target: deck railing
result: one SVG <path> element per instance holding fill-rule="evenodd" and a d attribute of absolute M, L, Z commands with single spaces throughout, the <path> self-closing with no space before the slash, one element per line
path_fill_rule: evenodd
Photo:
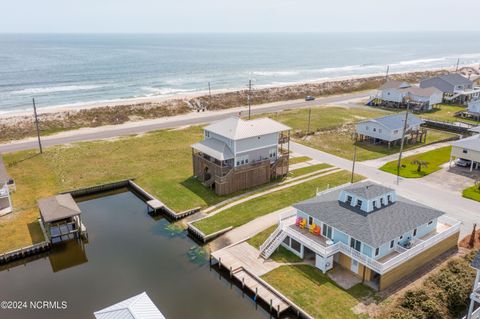
<path fill-rule="evenodd" d="M 378 273 L 383 274 L 395 267 L 401 264 L 433 246 L 439 242 L 451 236 L 460 230 L 460 222 L 447 216 L 442 216 L 438 219 L 440 223 L 449 226 L 447 229 L 425 240 L 418 240 L 417 243 L 410 248 L 396 249 L 399 254 L 391 259 L 383 263 L 365 255 L 342 242 L 338 242 L 332 245 L 326 245 L 307 237 L 299 231 L 291 227 L 294 222 L 294 210 L 280 215 L 280 224 L 282 228 L 288 235 L 322 256 L 326 257 L 336 253 L 341 252 L 346 255 L 357 260 Z"/>

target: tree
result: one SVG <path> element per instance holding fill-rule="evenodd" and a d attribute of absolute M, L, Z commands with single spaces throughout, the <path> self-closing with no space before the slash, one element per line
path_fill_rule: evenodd
<path fill-rule="evenodd" d="M 476 227 L 476 223 L 474 223 L 473 228 L 469 242 L 469 247 L 472 248 L 473 248 L 475 243 Z"/>
<path fill-rule="evenodd" d="M 423 160 L 417 159 L 411 162 L 412 165 L 417 165 L 417 172 L 421 172 L 422 168 L 424 167 L 428 167 L 429 163 Z"/>

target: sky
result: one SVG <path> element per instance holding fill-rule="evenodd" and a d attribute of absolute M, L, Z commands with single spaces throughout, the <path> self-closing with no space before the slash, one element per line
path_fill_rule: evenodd
<path fill-rule="evenodd" d="M 300 32 L 405 31 L 480 31 L 480 23 L 476 22 L 480 11 L 480 0 L 404 0 L 400 1 L 382 0 L 209 0 L 0 0 L 0 33 L 7 33 L 142 33 L 217 32 Z"/>

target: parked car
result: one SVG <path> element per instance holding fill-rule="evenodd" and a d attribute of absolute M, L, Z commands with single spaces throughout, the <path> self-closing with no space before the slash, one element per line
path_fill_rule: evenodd
<path fill-rule="evenodd" d="M 466 167 L 470 167 L 471 165 L 471 161 L 467 159 L 459 158 L 456 162 L 456 166 Z"/>
<path fill-rule="evenodd" d="M 311 96 L 306 96 L 305 99 L 305 101 L 314 101 L 315 99 L 315 97 Z"/>

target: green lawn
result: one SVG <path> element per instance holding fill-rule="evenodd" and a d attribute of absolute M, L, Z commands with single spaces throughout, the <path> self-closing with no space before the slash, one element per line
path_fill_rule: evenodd
<path fill-rule="evenodd" d="M 262 278 L 285 295 L 296 304 L 301 307 L 308 313 L 314 317 L 320 319 L 350 319 L 367 318 L 367 315 L 357 315 L 351 310 L 364 298 L 376 296 L 374 291 L 369 288 L 359 284 L 346 291 L 338 286 L 326 275 L 319 270 L 309 265 L 296 265 L 294 266 L 282 266 L 262 276 Z"/>
<path fill-rule="evenodd" d="M 324 176 L 262 196 L 234 206 L 210 217 L 206 218 L 194 223 L 194 225 L 207 235 L 226 228 L 230 226 L 237 227 L 246 223 L 256 218 L 267 214 L 314 196 L 317 189 L 322 190 L 327 188 L 328 186 L 333 187 L 346 183 L 350 181 L 351 173 L 346 171 L 339 172 Z M 356 180 L 362 179 L 357 176 Z"/>
<path fill-rule="evenodd" d="M 467 109 L 465 106 L 451 105 L 442 104 L 437 108 L 433 109 L 432 111 L 421 114 L 420 117 L 427 119 L 439 121 L 450 122 L 454 122 L 459 121 L 471 123 L 478 124 L 479 122 L 469 119 L 465 119 L 453 116 L 460 111 L 464 111 Z"/>
<path fill-rule="evenodd" d="M 450 160 L 451 146 L 447 146 L 438 149 L 423 153 L 403 158 L 401 162 L 400 176 L 407 178 L 419 178 L 425 176 L 441 169 L 440 165 L 441 166 Z M 382 170 L 397 175 L 397 165 L 398 161 L 392 161 L 379 168 Z M 419 160 L 424 161 L 428 163 L 428 167 L 423 167 L 419 173 L 417 170 L 418 166 L 411 162 L 415 160 Z"/>
<path fill-rule="evenodd" d="M 291 165 L 304 162 L 311 160 L 311 158 L 307 156 L 300 156 L 298 157 L 294 157 L 289 159 L 289 164 Z"/>
<path fill-rule="evenodd" d="M 480 190 L 478 186 L 473 186 L 468 188 L 467 188 L 462 192 L 463 197 L 477 201 L 479 201 L 480 203 Z"/>
<path fill-rule="evenodd" d="M 311 130 L 316 132 L 316 134 L 300 138 L 294 138 L 295 141 L 320 150 L 332 154 L 351 160 L 353 158 L 354 148 L 353 135 L 355 131 L 355 123 L 363 120 L 387 115 L 394 113 L 386 110 L 363 107 L 354 108 L 336 107 L 322 107 L 318 108 L 312 108 L 311 125 Z M 308 109 L 300 109 L 275 113 L 269 116 L 273 119 L 280 121 L 296 130 L 306 131 L 308 124 Z M 378 158 L 397 153 L 399 152 L 399 146 L 392 146 L 389 150 L 386 145 L 375 145 L 366 142 L 357 144 L 357 160 L 361 161 Z M 448 132 L 434 130 L 428 130 L 426 145 L 455 136 L 456 135 Z M 409 145 L 404 149 L 412 149 L 426 144 L 417 144 L 415 145 Z"/>
<path fill-rule="evenodd" d="M 328 164 L 322 163 L 321 164 L 317 164 L 296 169 L 289 172 L 289 177 L 293 177 L 292 178 L 296 177 L 310 173 L 332 167 L 334 167 Z"/>
<path fill-rule="evenodd" d="M 300 262 L 303 260 L 282 246 L 278 246 L 280 247 L 271 255 L 270 259 L 271 259 L 277 262 L 286 263 L 291 263 Z M 248 240 L 248 243 L 258 249 L 266 240 L 270 235 L 278 226 L 277 223 L 254 236 Z"/>

